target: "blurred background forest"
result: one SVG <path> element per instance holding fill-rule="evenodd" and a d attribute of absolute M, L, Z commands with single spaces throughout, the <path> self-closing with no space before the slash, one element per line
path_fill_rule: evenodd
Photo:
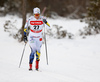
<path fill-rule="evenodd" d="M 100 32 L 100 0 L 0 0 L 0 16 L 5 16 L 9 14 L 10 15 L 16 15 L 20 17 L 21 18 L 23 18 L 22 27 L 18 32 L 20 32 L 16 35 L 18 36 L 18 34 L 22 34 L 22 38 L 21 41 L 23 38 L 23 32 L 25 31 L 23 31 L 26 20 L 26 16 L 29 12 L 29 14 L 33 14 L 33 8 L 38 7 L 41 9 L 41 13 L 45 7 L 46 9 L 46 10 L 44 14 L 46 17 L 57 18 L 59 16 L 66 18 L 75 19 L 82 19 L 81 22 L 83 21 L 89 25 L 84 28 L 84 31 L 81 31 L 80 29 L 80 35 L 90 35 L 99 34 Z M 57 35 L 61 34 L 59 32 L 60 29 L 58 25 L 57 30 Z M 62 32 L 64 36 L 62 37 L 65 37 L 66 33 L 65 31 L 63 32 Z M 5 23 L 5 26 L 9 25 Z"/>
<path fill-rule="evenodd" d="M 53 15 L 57 15 L 65 17 L 73 18 L 77 19 L 75 18 L 84 18 L 86 15 L 86 11 L 87 13 L 86 7 L 89 6 L 89 1 L 91 0 L 25 0 L 26 3 L 26 12 L 28 13 L 32 13 L 33 8 L 35 7 L 39 7 L 41 10 L 42 11 L 45 6 L 47 8 L 45 14 L 47 16 L 51 17 Z M 12 14 L 16 14 L 20 16 L 22 16 L 20 15 L 24 12 L 22 12 L 22 8 L 23 2 L 24 0 L 0 0 L 0 15 L 3 16 L 1 15 Z"/>

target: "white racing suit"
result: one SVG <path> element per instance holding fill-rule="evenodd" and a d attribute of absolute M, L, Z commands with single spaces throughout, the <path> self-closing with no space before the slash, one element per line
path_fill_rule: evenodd
<path fill-rule="evenodd" d="M 38 60 L 39 62 L 40 58 L 40 49 L 42 45 L 42 32 L 44 25 L 49 29 L 50 29 L 50 26 L 47 21 L 46 25 L 43 21 L 43 19 L 46 19 L 42 16 L 41 15 L 39 19 L 34 18 L 34 16 L 31 16 L 27 21 L 24 28 L 24 34 L 25 36 L 28 28 L 29 26 L 30 28 L 30 32 L 29 33 L 28 40 L 31 50 L 31 52 L 29 60 L 29 64 L 32 64 L 34 59 L 34 54 L 36 54 L 36 60 Z"/>

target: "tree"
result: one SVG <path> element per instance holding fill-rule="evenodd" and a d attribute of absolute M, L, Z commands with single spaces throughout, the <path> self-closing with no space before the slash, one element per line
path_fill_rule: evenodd
<path fill-rule="evenodd" d="M 24 35 L 24 26 L 26 22 L 26 0 L 23 0 L 23 4 L 22 7 L 23 5 L 22 10 L 23 11 L 22 14 L 23 18 L 22 27 L 20 30 L 21 36 L 22 34 L 21 40 L 22 42 Z"/>
<path fill-rule="evenodd" d="M 90 0 L 90 6 L 86 9 L 88 10 L 86 18 L 86 20 L 85 20 L 88 25 L 88 27 L 86 29 L 86 34 L 84 35 L 89 35 L 96 34 L 100 33 L 100 21 L 99 23 L 100 15 L 100 0 Z"/>

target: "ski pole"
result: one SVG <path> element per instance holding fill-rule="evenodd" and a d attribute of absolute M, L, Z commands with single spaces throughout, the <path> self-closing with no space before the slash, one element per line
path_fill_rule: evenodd
<path fill-rule="evenodd" d="M 20 68 L 23 57 L 26 45 L 26 42 L 24 46 L 24 47 L 21 58 L 20 62 L 19 67 Z"/>
<path fill-rule="evenodd" d="M 48 64 L 48 59 L 47 48 L 46 39 L 45 28 L 44 26 L 44 34 L 45 46 L 46 54 L 47 66 Z"/>
<path fill-rule="evenodd" d="M 44 34 L 45 46 L 46 54 L 47 66 L 48 64 L 48 59 L 47 48 L 46 39 L 45 28 L 44 26 Z M 46 9 L 46 8 L 45 6 L 41 14 L 42 15 L 43 15 Z"/>

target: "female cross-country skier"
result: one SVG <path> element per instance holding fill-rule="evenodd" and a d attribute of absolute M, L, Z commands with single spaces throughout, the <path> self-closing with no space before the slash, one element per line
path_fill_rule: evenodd
<path fill-rule="evenodd" d="M 27 40 L 27 33 L 26 33 L 29 26 L 30 28 L 30 33 L 29 31 L 28 41 L 31 49 L 31 53 L 29 59 L 29 70 L 32 70 L 32 65 L 34 58 L 35 53 L 36 55 L 36 66 L 35 67 L 37 71 L 39 68 L 40 52 L 41 54 L 40 50 L 42 45 L 42 32 L 44 25 L 49 29 L 50 29 L 50 26 L 47 21 L 43 16 L 40 16 L 40 9 L 37 7 L 33 9 L 33 12 L 34 16 L 31 16 L 27 21 L 24 28 L 24 41 L 26 44 Z"/>

